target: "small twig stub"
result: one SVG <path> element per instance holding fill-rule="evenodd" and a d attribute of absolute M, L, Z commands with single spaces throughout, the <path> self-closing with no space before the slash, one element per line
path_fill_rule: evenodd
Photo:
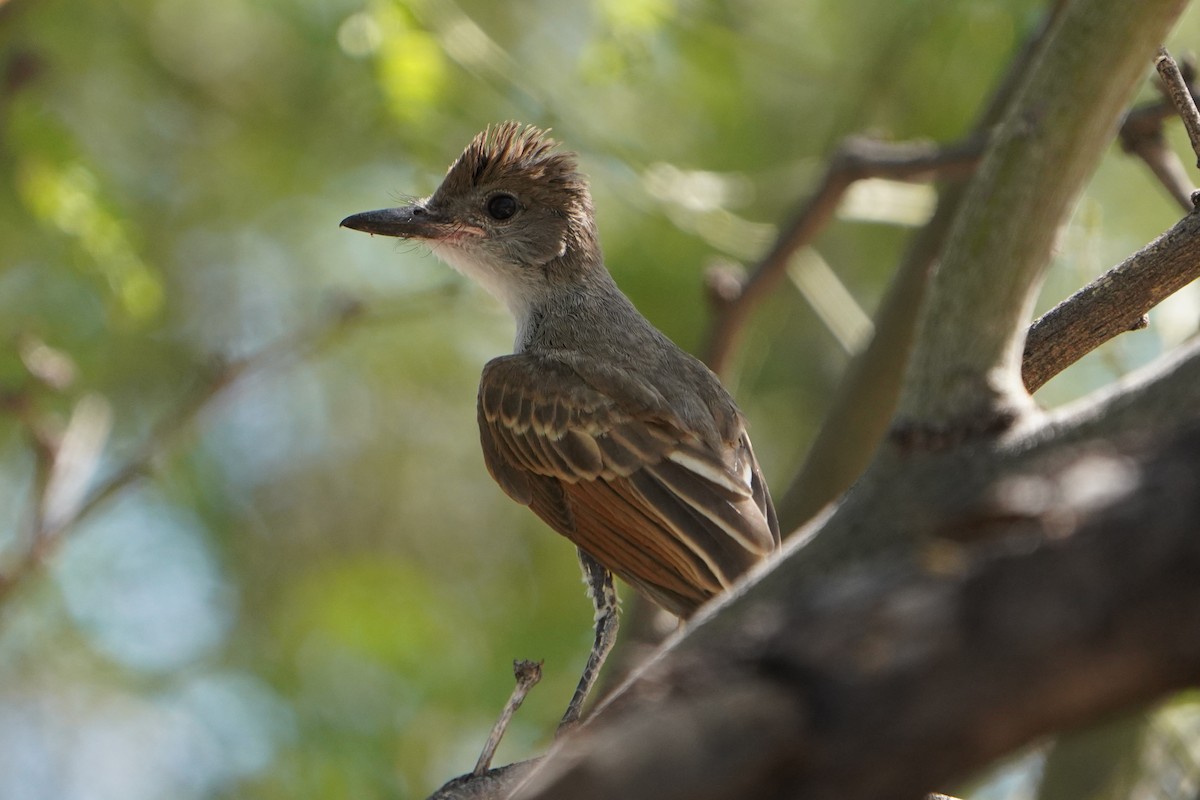
<path fill-rule="evenodd" d="M 541 679 L 542 662 L 536 662 L 525 660 L 517 660 L 512 663 L 516 681 L 516 685 L 489 736 L 471 775 L 480 776 L 487 772 L 500 742 L 504 735 L 513 717 L 528 693 Z"/>

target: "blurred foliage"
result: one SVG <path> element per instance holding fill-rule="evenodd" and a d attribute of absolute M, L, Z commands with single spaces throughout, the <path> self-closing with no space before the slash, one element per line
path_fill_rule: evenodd
<path fill-rule="evenodd" d="M 553 127 L 591 174 L 604 244 L 613 273 L 647 315 L 684 346 L 695 348 L 706 320 L 700 275 L 716 259 L 751 261 L 810 186 L 837 140 L 850 133 L 949 140 L 965 131 L 1042 8 L 1033 0 L 816 0 L 613 0 L 503 4 L 477 0 L 10 0 L 0 3 L 0 388 L 0 564 L 23 550 L 40 482 L 27 424 L 60 430 L 81 397 L 106 399 L 113 426 L 98 465 L 100 478 L 119 468 L 219 365 L 316 326 L 343 297 L 365 303 L 369 313 L 312 354 L 269 361 L 212 402 L 155 460 L 153 475 L 105 502 L 73 528 L 45 571 L 26 576 L 0 609 L 0 798 L 200 798 L 417 797 L 470 766 L 509 689 L 512 658 L 546 659 L 545 679 L 521 711 L 498 759 L 525 758 L 547 743 L 588 650 L 590 614 L 570 548 L 492 486 L 477 451 L 473 396 L 481 363 L 509 347 L 512 325 L 492 300 L 453 277 L 418 248 L 337 229 L 343 215 L 430 191 L 459 149 L 485 124 L 513 118 Z M 732 384 L 753 423 L 758 453 L 774 483 L 785 484 L 821 416 L 847 355 L 795 292 L 781 290 L 753 321 Z M 1113 149 L 1066 228 L 1043 308 L 1169 226 L 1179 215 L 1142 169 Z M 843 217 L 821 236 L 816 249 L 869 313 L 911 231 L 901 223 Z M 1155 315 L 1151 330 L 1119 339 L 1046 388 L 1049 404 L 1084 394 L 1196 330 L 1197 292 L 1188 290 Z M 1195 792 L 1196 702 L 1183 699 L 1165 713 L 1145 759 L 1176 759 L 1171 792 Z M 1036 765 L 990 785 L 996 796 L 1019 795 Z M 25 373 L 33 352 L 62 379 L 35 381 Z M 1176 36 L 1185 50 L 1200 31 L 1194 14 Z"/>

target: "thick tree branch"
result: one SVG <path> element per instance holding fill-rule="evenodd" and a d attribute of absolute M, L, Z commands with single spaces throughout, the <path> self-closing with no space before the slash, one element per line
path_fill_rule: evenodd
<path fill-rule="evenodd" d="M 863 354 L 852 363 L 805 463 L 777 504 L 786 528 L 794 528 L 842 493 L 860 475 L 885 428 L 884 421 L 894 406 L 894 383 L 879 378 L 900 373 L 906 357 L 913 310 L 922 295 L 924 272 L 917 281 L 904 278 L 916 274 L 916 268 L 928 269 L 952 217 L 941 212 L 945 204 L 956 208 L 962 192 L 952 188 L 946 192 L 932 221 L 920 234 L 881 307 L 877 323 L 878 334 Z M 1101 344 L 1126 332 L 1144 328 L 1147 312 L 1200 276 L 1200 218 L 1193 212 L 1154 241 L 1102 275 L 1035 321 L 1027 331 L 1021 376 L 1030 394 Z M 1161 119 L 1174 113 L 1168 105 L 1141 106 L 1128 116 L 1120 131 L 1123 143 L 1139 151 L 1153 136 L 1147 127 L 1153 125 L 1161 135 Z M 1155 163 L 1181 165 L 1173 153 Z M 900 324 L 907 308 L 909 325 Z M 867 401 L 852 401 L 865 394 Z M 1186 204 L 1191 208 L 1189 187 Z M 872 391 L 863 390 L 869 380 Z"/>
<path fill-rule="evenodd" d="M 900 413 L 908 432 L 957 430 L 966 434 L 994 429 L 1031 407 L 1020 378 L 1021 346 L 1025 325 L 1059 225 L 1108 142 L 1152 52 L 1186 3 L 1181 0 L 1157 0 L 1131 5 L 1120 0 L 1079 0 L 1068 5 L 982 162 L 930 286 L 900 402 Z"/>
<path fill-rule="evenodd" d="M 534 767 L 539 763 L 539 759 L 518 762 L 492 769 L 480 774 L 469 773 L 450 780 L 426 799 L 428 800 L 502 800 L 509 797 L 516 786 L 527 777 Z"/>
<path fill-rule="evenodd" d="M 935 213 L 909 246 L 875 314 L 875 334 L 862 352 L 853 358 L 837 388 L 829 410 L 805 459 L 785 492 L 779 495 L 777 507 L 783 529 L 792 531 L 846 491 L 866 467 L 892 418 L 930 272 L 944 248 L 945 240 L 965 196 L 966 176 L 941 182 Z M 971 138 L 983 139 L 1003 116 L 1015 91 L 1044 46 L 1046 36 L 1066 5 L 1055 1 L 1009 65 L 1001 82 L 974 126 Z"/>
<path fill-rule="evenodd" d="M 962 525 L 934 525 L 922 556 L 903 564 L 880 564 L 800 586 L 776 571 L 762 579 L 776 591 L 750 593 L 734 600 L 721 615 L 709 615 L 652 663 L 579 733 L 553 752 L 519 798 L 839 798 L 918 797 L 930 789 L 950 786 L 1020 745 L 1192 684 L 1200 670 L 1200 581 L 1200 540 L 1194 534 L 1200 510 L 1200 430 L 1193 430 L 1115 450 L 1109 443 L 1044 460 L 980 493 L 973 510 L 991 521 L 987 540 L 958 546 L 937 535 L 979 530 L 978 520 L 964 514 Z"/>
<path fill-rule="evenodd" d="M 933 217 L 912 242 L 876 313 L 875 335 L 864 350 L 852 359 L 835 393 L 828 412 L 803 463 L 785 491 L 777 494 L 777 509 L 785 529 L 792 530 L 842 494 L 861 475 L 886 430 L 894 410 L 915 327 L 915 322 L 931 269 L 943 249 L 946 235 L 961 206 L 965 186 L 961 180 L 948 182 L 939 189 L 939 203 Z M 1166 146 L 1162 122 L 1175 116 L 1174 106 L 1165 101 L 1132 109 L 1121 124 L 1120 137 L 1126 151 L 1141 158 L 1188 211 L 1192 208 L 1191 187 L 1178 156 Z M 1039 29 L 1030 36 L 975 126 L 977 134 L 990 130 L 1005 112 L 1012 96 L 1042 48 L 1047 34 L 1066 4 L 1055 2 Z M 1046 359 L 1053 348 L 1048 340 L 1033 349 L 1033 359 Z"/>

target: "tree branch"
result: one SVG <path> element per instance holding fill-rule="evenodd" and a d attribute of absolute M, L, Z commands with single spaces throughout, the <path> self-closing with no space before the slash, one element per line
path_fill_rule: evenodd
<path fill-rule="evenodd" d="M 542 670 L 542 661 L 515 660 L 513 666 L 516 683 L 514 689 L 492 729 L 472 773 L 475 778 L 488 773 L 496 750 L 514 716 L 530 690 L 541 680 Z"/>
<path fill-rule="evenodd" d="M 930 286 L 900 402 L 901 423 L 909 432 L 959 430 L 965 435 L 996 429 L 1032 407 L 1020 379 L 1021 344 L 1027 319 L 1059 225 L 1108 142 L 1136 84 L 1144 73 L 1147 57 L 1185 5 L 1181 0 L 1155 0 L 1132 6 L 1119 0 L 1077 0 L 1066 8 L 984 158 Z"/>
<path fill-rule="evenodd" d="M 61 444 L 47 442 L 31 412 L 23 411 L 20 419 L 37 445 L 39 473 L 48 473 L 49 477 L 35 481 L 31 527 L 15 553 L 9 553 L 0 580 L 0 604 L 25 579 L 39 569 L 61 545 L 69 529 L 148 473 L 157 457 L 172 444 L 217 397 L 249 375 L 325 345 L 361 315 L 362 307 L 352 301 L 333 310 L 329 317 L 309 329 L 300 330 L 248 356 L 218 365 L 199 381 L 176 410 L 165 416 L 151 431 L 138 448 L 113 471 L 92 486 L 92 479 L 106 443 L 108 424 L 108 404 L 97 396 L 87 396 L 76 405 L 68 431 Z M 72 429 L 80 431 L 78 438 L 87 442 L 85 458 L 67 446 Z M 70 492 L 58 489 L 65 484 L 74 487 Z"/>
<path fill-rule="evenodd" d="M 1200 214 L 1193 212 L 1152 242 L 1078 291 L 1034 322 L 1027 332 L 1022 367 L 1022 379 L 1029 392 L 1034 392 L 1054 376 L 1103 343 L 1127 331 L 1146 327 L 1145 316 L 1153 307 L 1200 276 Z"/>
<path fill-rule="evenodd" d="M 650 664 L 581 730 L 556 749 L 517 796 L 529 799 L 782 797 L 839 798 L 913 797 L 953 784 L 1024 743 L 1191 685 L 1200 667 L 1200 581 L 1200 541 L 1193 533 L 1200 510 L 1200 430 L 1195 429 L 1121 449 L 1119 458 L 1108 443 L 1042 461 L 979 495 L 974 508 L 1006 535 L 962 546 L 938 537 L 960 529 L 934 525 L 923 556 L 905 564 L 880 564 L 800 586 L 775 571 L 762 580 L 776 591 L 748 593 L 702 621 Z"/>
<path fill-rule="evenodd" d="M 502 800 L 509 797 L 514 789 L 525 779 L 541 759 L 525 760 L 489 770 L 481 774 L 469 773 L 455 778 L 445 784 L 426 799 L 429 800 Z"/>
<path fill-rule="evenodd" d="M 1156 68 L 1162 80 L 1165 91 L 1175 108 L 1186 129 L 1192 148 L 1197 157 L 1197 166 L 1200 167 L 1200 116 L 1188 85 L 1178 65 L 1165 48 L 1160 47 L 1158 56 L 1155 62 Z"/>
<path fill-rule="evenodd" d="M 914 332 L 917 312 L 923 300 L 929 273 L 944 247 L 945 238 L 965 195 L 962 179 L 940 187 L 938 205 L 933 217 L 912 242 L 875 315 L 875 335 L 864 350 L 851 360 L 802 465 L 785 491 L 777 495 L 777 507 L 783 527 L 791 531 L 838 497 L 861 475 L 891 421 Z M 1122 123 L 1120 134 L 1125 151 L 1140 156 L 1178 198 L 1181 194 L 1185 210 L 1191 210 L 1190 188 L 1178 157 L 1166 147 L 1162 121 L 1175 115 L 1172 106 L 1165 101 L 1132 109 Z M 975 126 L 976 135 L 991 130 L 1007 109 L 1014 92 L 1041 51 L 1048 33 L 1066 5 L 1057 1 L 1011 63 L 1003 80 Z"/>
<path fill-rule="evenodd" d="M 911 242 L 875 314 L 875 336 L 848 365 L 803 464 L 776 503 L 782 528 L 792 531 L 846 491 L 866 467 L 892 419 L 913 338 L 932 268 L 936 264 L 966 192 L 965 174 L 940 182 L 935 214 Z M 1045 45 L 1045 37 L 1063 11 L 1064 1 L 1055 2 L 1008 66 L 1007 71 L 976 123 L 970 138 L 982 140 L 1001 119 L 1018 87 Z"/>
<path fill-rule="evenodd" d="M 785 277 L 788 263 L 798 250 L 811 242 L 832 218 L 846 190 L 856 181 L 874 177 L 885 177 L 897 180 L 922 180 L 937 175 L 965 174 L 974 168 L 982 149 L 982 137 L 972 136 L 960 142 L 942 147 L 923 143 L 889 143 L 861 138 L 846 139 L 830 159 L 827 169 L 816 191 L 801 207 L 768 252 L 745 280 L 736 285 L 721 277 L 710 278 L 710 294 L 716 310 L 700 357 L 719 375 L 725 371 L 742 330 L 752 311 L 778 287 Z"/>
<path fill-rule="evenodd" d="M 1164 119 L 1174 117 L 1174 108 L 1167 101 L 1131 109 L 1121 128 L 1119 136 L 1122 148 L 1125 152 L 1142 160 L 1186 214 L 1194 208 L 1191 196 L 1193 187 L 1179 157 L 1168 145 L 1163 126 Z"/>

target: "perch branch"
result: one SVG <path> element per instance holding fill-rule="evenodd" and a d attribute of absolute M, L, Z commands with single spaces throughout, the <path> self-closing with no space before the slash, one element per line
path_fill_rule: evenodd
<path fill-rule="evenodd" d="M 1192 429 L 1124 445 L 1118 458 L 1107 442 L 1033 463 L 980 495 L 976 509 L 989 515 L 1003 534 L 975 544 L 956 545 L 937 538 L 956 529 L 941 523 L 929 526 L 925 555 L 905 564 L 882 563 L 803 584 L 789 583 L 788 562 L 663 651 L 584 727 L 550 754 L 517 797 L 544 799 L 781 797 L 839 798 L 916 797 L 935 787 L 950 787 L 999 757 L 1048 733 L 1072 728 L 1192 685 L 1200 666 L 1200 581 L 1200 540 L 1193 534 L 1200 509 L 1200 430 Z"/>

